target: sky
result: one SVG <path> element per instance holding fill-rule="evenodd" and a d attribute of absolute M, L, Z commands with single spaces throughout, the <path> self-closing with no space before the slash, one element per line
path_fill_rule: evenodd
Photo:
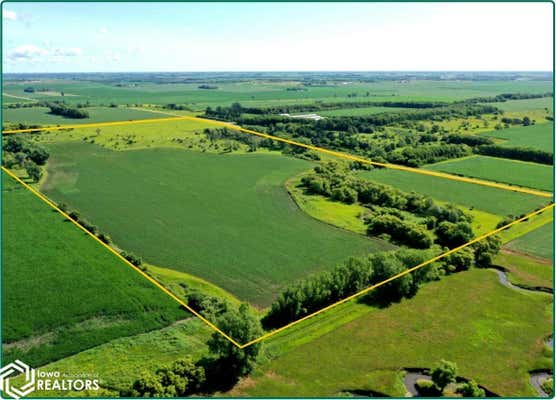
<path fill-rule="evenodd" d="M 3 72 L 115 72 L 142 71 L 475 71 L 551 71 L 553 55 L 552 3 L 53 3 L 12 3 L 2 2 Z"/>

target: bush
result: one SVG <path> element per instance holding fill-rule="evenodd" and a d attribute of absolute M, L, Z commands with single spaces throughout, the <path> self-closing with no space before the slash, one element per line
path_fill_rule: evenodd
<path fill-rule="evenodd" d="M 432 381 L 424 379 L 418 379 L 415 384 L 415 386 L 420 396 L 427 397 L 436 397 L 441 395 L 441 391 L 438 388 Z"/>
<path fill-rule="evenodd" d="M 456 393 L 460 394 L 464 397 L 485 397 L 485 391 L 481 388 L 478 385 L 474 380 L 470 380 L 469 382 L 466 382 L 462 384 L 457 388 Z"/>

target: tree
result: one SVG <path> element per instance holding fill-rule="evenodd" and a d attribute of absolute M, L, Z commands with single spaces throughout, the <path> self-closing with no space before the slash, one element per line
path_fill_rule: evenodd
<path fill-rule="evenodd" d="M 474 251 L 469 247 L 467 247 L 449 255 L 444 259 L 443 264 L 444 269 L 448 272 L 458 272 L 462 271 L 467 270 L 473 265 L 474 259 Z"/>
<path fill-rule="evenodd" d="M 33 181 L 38 182 L 42 176 L 42 172 L 40 168 L 33 162 L 29 160 L 25 163 L 25 169 L 28 175 Z"/>
<path fill-rule="evenodd" d="M 452 248 L 462 245 L 470 241 L 473 237 L 473 232 L 472 228 L 470 224 L 462 221 L 454 224 L 454 223 L 446 221 L 442 221 L 438 226 L 436 230 L 437 237 L 437 241 L 440 245 Z"/>
<path fill-rule="evenodd" d="M 457 374 L 457 367 L 455 363 L 444 360 L 442 360 L 436 368 L 434 368 L 431 374 L 432 381 L 436 384 L 441 391 L 449 384 L 455 382 Z"/>
<path fill-rule="evenodd" d="M 464 397 L 485 397 L 485 391 L 481 388 L 478 385 L 474 380 L 470 380 L 469 382 L 466 382 L 461 385 L 457 388 L 456 392 L 460 394 Z"/>
<path fill-rule="evenodd" d="M 501 241 L 499 236 L 495 235 L 489 237 L 472 245 L 475 253 L 475 265 L 478 267 L 488 267 L 492 265 L 494 257 L 497 255 L 501 247 Z"/>
<path fill-rule="evenodd" d="M 260 349 L 260 343 L 254 344 L 243 349 L 239 348 L 216 331 L 208 342 L 209 350 L 218 356 L 218 361 L 221 367 L 225 369 L 229 375 L 233 375 L 237 377 L 245 375 L 250 372 L 258 354 Z M 238 310 L 231 308 L 219 317 L 216 325 L 225 333 L 240 343 L 246 343 L 258 337 L 263 334 L 259 319 L 252 314 L 247 304 L 241 304 Z"/>

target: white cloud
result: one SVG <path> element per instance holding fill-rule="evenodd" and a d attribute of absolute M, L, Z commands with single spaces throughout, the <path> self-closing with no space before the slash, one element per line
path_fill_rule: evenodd
<path fill-rule="evenodd" d="M 102 34 L 106 34 L 108 33 L 108 29 L 106 27 L 102 27 L 99 29 L 99 33 Z"/>
<path fill-rule="evenodd" d="M 16 12 L 4 9 L 3 9 L 2 13 L 2 17 L 4 20 L 8 20 L 15 21 L 17 18 L 17 16 Z"/>
<path fill-rule="evenodd" d="M 7 53 L 7 60 L 14 62 L 33 62 L 40 61 L 63 62 L 69 57 L 74 57 L 82 55 L 83 52 L 81 48 L 57 48 L 53 50 L 29 44 L 19 46 Z"/>
<path fill-rule="evenodd" d="M 58 48 L 54 49 L 53 54 L 55 56 L 69 57 L 80 56 L 83 52 L 81 48 Z"/>
<path fill-rule="evenodd" d="M 16 48 L 8 53 L 7 58 L 13 61 L 30 60 L 46 56 L 48 55 L 48 51 L 44 49 L 34 45 L 23 45 Z"/>

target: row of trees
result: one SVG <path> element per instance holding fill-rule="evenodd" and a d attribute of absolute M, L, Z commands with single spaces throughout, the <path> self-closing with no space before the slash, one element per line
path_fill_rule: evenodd
<path fill-rule="evenodd" d="M 526 161 L 550 165 L 553 165 L 553 154 L 545 151 L 531 148 L 508 147 L 496 145 L 487 145 L 478 147 L 474 150 L 479 154 L 496 157 Z"/>
<path fill-rule="evenodd" d="M 41 166 L 44 166 L 50 155 L 46 149 L 38 144 L 22 137 L 23 136 L 12 136 L 10 137 L 4 137 L 2 143 L 2 164 L 8 168 L 12 168 L 25 169 L 29 177 L 34 181 L 38 182 L 42 176 L 42 171 Z"/>
<path fill-rule="evenodd" d="M 50 102 L 44 104 L 50 109 L 50 113 L 57 115 L 63 116 L 69 118 L 80 119 L 89 118 L 89 112 L 83 109 L 84 108 L 73 107 L 61 102 Z"/>
<path fill-rule="evenodd" d="M 301 280 L 286 288 L 273 303 L 269 311 L 262 319 L 263 326 L 268 329 L 277 328 L 314 312 L 371 286 L 377 284 L 427 260 L 437 253 L 438 249 L 421 250 L 409 249 L 402 249 L 397 251 L 376 253 L 360 258 L 353 258 L 329 272 L 323 272 Z M 384 305 L 415 295 L 422 284 L 429 281 L 439 279 L 443 274 L 467 270 L 473 265 L 480 267 L 490 266 L 493 258 L 500 250 L 500 239 L 492 236 L 484 240 L 467 247 L 442 259 L 377 287 L 366 295 L 366 301 Z"/>

